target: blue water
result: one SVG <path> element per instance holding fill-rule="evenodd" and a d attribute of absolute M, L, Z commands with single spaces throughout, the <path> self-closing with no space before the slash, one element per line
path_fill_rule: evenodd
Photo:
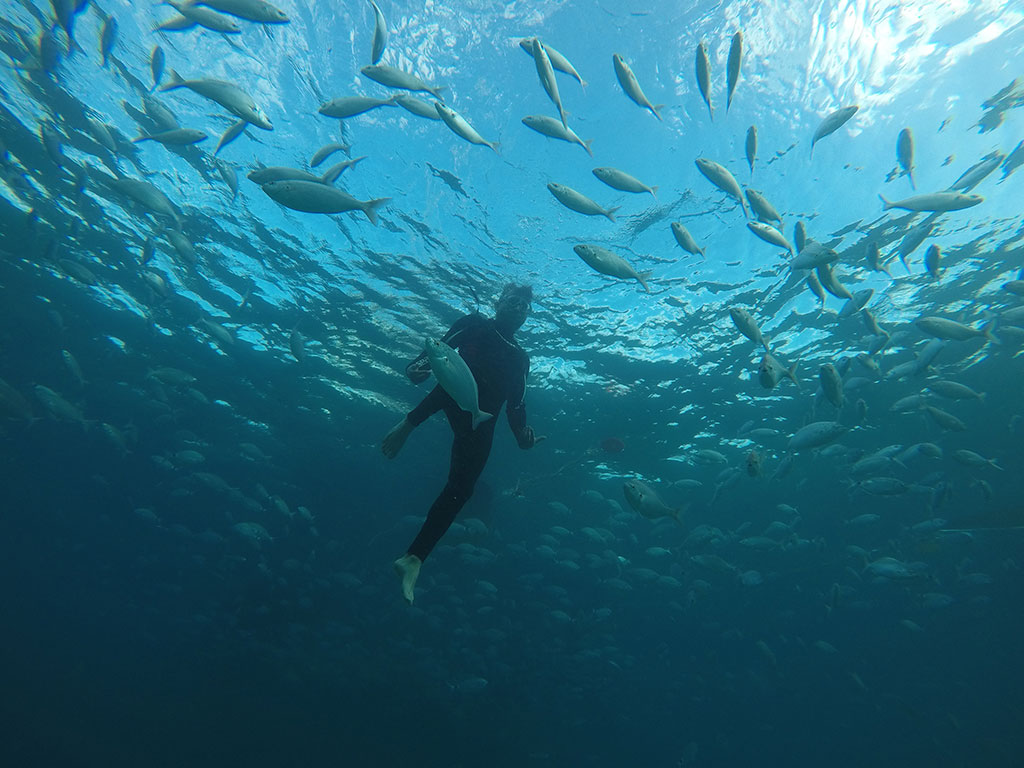
<path fill-rule="evenodd" d="M 36 40 L 55 15 L 49 3 L 2 0 L 0 94 L 0 500 L 0 760 L 15 766 L 351 765 L 356 766 L 1019 766 L 1024 755 L 1020 607 L 1024 553 L 1024 406 L 1015 384 L 1023 371 L 1020 143 L 1024 136 L 1023 14 L 1017 3 L 560 3 L 381 4 L 390 34 L 383 61 L 445 88 L 443 96 L 498 152 L 392 105 L 339 122 L 316 113 L 332 97 L 392 93 L 358 73 L 369 62 L 374 18 L 370 3 L 277 2 L 291 22 L 265 27 L 240 20 L 241 34 L 151 30 L 174 15 L 172 7 L 107 1 L 77 15 L 71 58 L 63 29 L 53 32 L 61 63 L 42 72 Z M 403 602 L 391 564 L 412 539 L 446 476 L 450 430 L 439 415 L 419 428 L 393 462 L 380 455 L 380 437 L 428 391 L 407 381 L 403 366 L 465 312 L 484 311 L 509 280 L 532 283 L 537 301 L 518 338 L 532 358 L 526 405 L 541 444 L 520 452 L 501 417 L 491 458 L 473 497 L 424 566 L 412 607 Z M 851 292 L 873 289 L 867 307 L 889 336 L 886 346 L 833 295 L 820 307 L 783 250 L 753 237 L 737 204 L 697 172 L 696 157 L 715 160 L 776 205 L 791 243 L 796 222 L 838 254 L 834 273 Z M 183 125 L 210 135 L 192 148 L 133 143 L 154 44 L 183 78 L 217 77 L 242 86 L 274 124 L 273 132 L 252 127 L 216 155 L 240 177 L 235 200 L 210 153 L 235 116 L 184 88 L 155 94 Z M 331 216 L 285 210 L 244 175 L 259 165 L 305 168 L 319 146 L 344 139 L 360 162 L 338 184 L 360 200 L 390 197 L 375 228 L 360 211 Z M 945 189 L 991 152 L 1004 154 L 974 189 L 982 204 L 939 216 L 929 237 L 888 275 L 867 269 L 869 241 L 888 259 L 927 214 L 882 210 L 882 202 Z M 527 114 L 557 115 L 518 39 L 535 35 L 570 59 L 588 85 L 556 75 L 569 125 L 595 152 L 536 134 L 519 122 Z M 780 361 L 798 376 L 765 390 L 757 373 L 764 349 L 740 334 L 728 310 L 750 310 Z M 995 334 L 948 341 L 929 366 L 914 367 L 930 338 L 915 320 L 935 315 Z M 944 429 L 930 410 L 892 411 L 894 403 L 945 380 L 985 396 L 927 400 L 964 426 Z M 576 243 L 600 244 L 628 260 L 650 285 L 597 274 L 572 252 Z M 116 189 L 115 175 L 150 181 L 178 207 L 175 217 L 151 212 Z M 642 479 L 680 516 L 650 520 L 629 508 L 622 484 Z M 617 211 L 616 221 L 569 211 L 545 189 L 549 181 L 567 185 Z M 830 445 L 792 453 L 789 437 L 812 421 L 838 421 L 849 430 Z M 629 100 L 615 79 L 611 54 L 622 53 L 663 120 Z M 590 173 L 613 165 L 658 188 L 657 195 L 616 192 Z M 710 52 L 714 120 L 697 91 L 693 54 L 702 39 Z M 743 30 L 744 57 L 731 106 L 726 112 L 726 63 L 735 31 Z M 810 150 L 811 138 L 826 114 L 856 103 L 857 115 Z M 912 129 L 916 191 L 897 169 L 896 135 Z M 818 385 L 824 363 L 843 374 L 845 404 L 836 409 Z M 106 13 L 119 22 L 112 62 L 102 67 L 98 44 Z M 855 462 L 885 450 L 902 461 L 858 477 Z M 682 221 L 707 254 L 685 254 L 669 224 Z M 118 152 L 101 147 L 86 116 L 112 130 Z M 760 137 L 752 174 L 743 151 L 749 125 Z M 895 478 L 893 495 L 870 494 L 872 477 Z M 942 252 L 937 278 L 922 263 L 930 244 Z M 195 247 L 190 260 L 170 242 L 173 230 Z M 919 442 L 935 444 L 941 457 L 904 453 Z M 44 124 L 62 147 L 58 156 L 43 145 Z M 964 464 L 960 449 L 995 463 Z M 148 238 L 156 254 L 139 265 Z"/>

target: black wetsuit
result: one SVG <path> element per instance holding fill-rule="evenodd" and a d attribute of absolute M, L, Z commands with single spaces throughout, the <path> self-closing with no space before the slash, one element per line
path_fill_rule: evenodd
<path fill-rule="evenodd" d="M 441 339 L 457 349 L 470 368 L 477 383 L 480 410 L 494 416 L 472 429 L 472 415 L 460 408 L 439 384 L 406 417 L 415 428 L 439 410 L 444 410 L 454 435 L 448 481 L 431 507 L 419 533 L 407 551 L 424 560 L 447 530 L 470 497 L 488 458 L 500 409 L 507 402 L 507 419 L 520 447 L 525 449 L 533 446 L 533 431 L 527 428 L 524 396 L 530 358 L 516 342 L 505 339 L 497 330 L 494 321 L 479 314 L 461 317 Z M 425 353 L 408 365 L 405 373 L 416 383 L 425 380 L 430 372 Z"/>

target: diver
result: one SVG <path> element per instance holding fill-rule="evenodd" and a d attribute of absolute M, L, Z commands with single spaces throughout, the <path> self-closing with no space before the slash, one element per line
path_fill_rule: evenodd
<path fill-rule="evenodd" d="M 533 429 L 527 425 L 524 397 L 530 358 L 514 338 L 514 334 L 524 323 L 530 311 L 532 287 L 508 283 L 496 302 L 493 321 L 476 312 L 458 319 L 442 338 L 465 360 L 477 384 L 480 410 L 495 415 L 473 428 L 471 413 L 461 409 L 439 384 L 382 439 L 381 450 L 388 459 L 396 456 L 413 430 L 436 412 L 443 409 L 453 432 L 450 468 L 446 485 L 430 508 L 420 531 L 403 556 L 393 563 L 401 579 L 403 596 L 411 605 L 421 565 L 471 496 L 489 456 L 499 409 L 507 402 L 507 420 L 520 448 L 529 449 L 545 438 L 535 436 Z M 413 383 L 425 382 L 431 372 L 425 351 L 406 367 L 406 374 Z"/>

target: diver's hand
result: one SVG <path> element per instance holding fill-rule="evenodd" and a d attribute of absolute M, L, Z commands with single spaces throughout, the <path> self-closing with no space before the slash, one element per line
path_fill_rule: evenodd
<path fill-rule="evenodd" d="M 544 436 L 536 436 L 532 427 L 526 425 L 518 437 L 518 442 L 521 449 L 530 449 L 547 438 Z"/>
<path fill-rule="evenodd" d="M 396 457 L 410 434 L 414 428 L 407 418 L 404 418 L 386 434 L 381 443 L 381 448 L 382 452 L 387 458 L 392 459 Z"/>
<path fill-rule="evenodd" d="M 406 367 L 406 373 L 408 378 L 415 384 L 419 384 L 426 380 L 430 375 L 431 371 L 429 360 L 425 357 L 421 357 L 416 359 Z"/>

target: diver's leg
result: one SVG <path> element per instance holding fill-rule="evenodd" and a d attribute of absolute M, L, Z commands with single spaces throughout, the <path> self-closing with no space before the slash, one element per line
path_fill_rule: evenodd
<path fill-rule="evenodd" d="M 477 430 L 456 430 L 451 453 L 451 464 L 447 483 L 431 507 L 420 531 L 404 555 L 393 563 L 402 579 L 403 595 L 408 602 L 413 602 L 413 591 L 421 565 L 453 522 L 458 513 L 469 499 L 489 456 L 493 434 L 493 424 L 489 427 L 481 424 Z"/>
<path fill-rule="evenodd" d="M 394 561 L 393 566 L 400 578 L 402 583 L 402 590 L 403 596 L 408 603 L 412 604 L 414 597 L 414 589 L 422 563 L 421 559 L 414 555 L 406 554 Z"/>
<path fill-rule="evenodd" d="M 392 459 L 396 457 L 413 430 L 429 417 L 445 406 L 450 398 L 440 386 L 436 386 L 423 400 L 386 434 L 381 443 L 381 451 L 387 458 Z"/>

